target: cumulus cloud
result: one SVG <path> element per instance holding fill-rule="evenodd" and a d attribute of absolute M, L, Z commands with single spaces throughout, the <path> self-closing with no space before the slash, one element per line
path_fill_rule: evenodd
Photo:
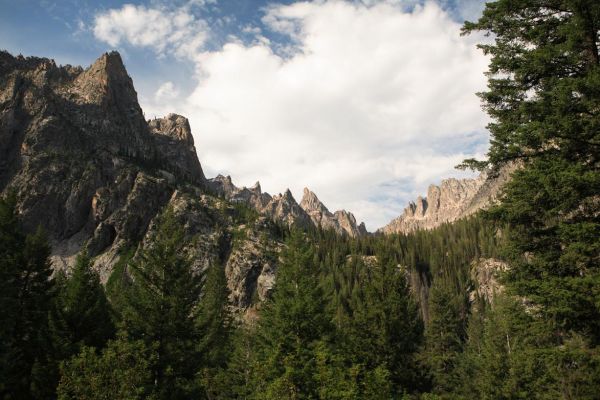
<path fill-rule="evenodd" d="M 167 81 L 160 86 L 155 93 L 154 98 L 157 103 L 167 103 L 175 101 L 179 97 L 180 93 L 178 89 L 175 86 L 173 82 Z"/>
<path fill-rule="evenodd" d="M 177 101 L 159 102 L 158 97 L 142 106 L 165 112 L 174 111 L 189 116 L 202 165 L 208 174 L 231 174 L 237 184 L 250 185 L 260 178 L 263 189 L 275 194 L 289 187 L 298 198 L 304 186 L 311 187 L 330 209 L 349 209 L 372 230 L 378 228 L 400 213 L 408 200 L 425 192 L 428 185 L 450 175 L 458 176 L 452 167 L 467 157 L 484 154 L 487 145 L 486 120 L 475 92 L 485 89 L 484 71 L 489 61 L 474 47 L 479 38 L 460 37 L 460 26 L 436 3 L 419 4 L 409 11 L 391 1 L 364 3 L 331 0 L 270 6 L 265 12 L 262 27 L 289 36 L 293 50 L 281 53 L 267 40 L 245 44 L 234 40 L 216 51 L 197 51 L 193 58 L 197 70 L 196 85 L 191 94 Z M 157 41 L 122 33 L 113 40 L 139 40 L 140 45 Z M 151 37 L 171 37 L 152 33 Z"/>
<path fill-rule="evenodd" d="M 188 12 L 188 7 L 184 7 L 174 10 L 170 10 L 166 8 L 148 8 L 142 5 L 125 4 L 122 8 L 109 10 L 96 16 L 93 31 L 96 38 L 114 47 L 118 47 L 121 43 L 127 43 L 136 46 L 150 48 L 160 55 L 172 54 L 179 58 L 186 58 L 194 55 L 203 47 L 208 35 L 208 29 L 205 22 L 194 17 L 194 15 Z"/>

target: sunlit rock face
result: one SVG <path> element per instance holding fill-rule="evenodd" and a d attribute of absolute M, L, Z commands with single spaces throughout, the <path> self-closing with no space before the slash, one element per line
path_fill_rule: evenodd
<path fill-rule="evenodd" d="M 329 229 L 333 230 L 339 234 L 349 235 L 351 237 L 357 237 L 367 234 L 364 224 L 358 225 L 353 214 L 344 210 L 336 211 L 332 214 L 322 202 L 318 198 L 315 194 L 306 187 L 303 192 L 303 197 L 300 203 L 300 207 L 308 214 L 311 220 L 316 226 L 320 226 L 325 229 Z"/>
<path fill-rule="evenodd" d="M 440 186 L 430 185 L 426 198 L 418 197 L 415 202 L 410 202 L 401 215 L 393 220 L 388 224 L 377 231 L 384 234 L 407 233 L 422 229 L 432 229 L 446 222 L 452 222 L 475 213 L 480 210 L 486 208 L 497 200 L 505 183 L 509 180 L 512 172 L 518 167 L 514 164 L 509 164 L 493 175 L 484 172 L 474 179 L 457 179 L 453 178 L 443 180 Z"/>
<path fill-rule="evenodd" d="M 220 175 L 208 180 L 208 187 L 215 193 L 233 202 L 243 203 L 253 208 L 262 215 L 268 216 L 289 226 L 294 225 L 304 227 L 313 226 L 334 231 L 339 234 L 353 237 L 366 236 L 367 232 L 364 223 L 358 224 L 353 214 L 344 210 L 331 213 L 312 191 L 305 187 L 302 201 L 298 204 L 289 189 L 282 194 L 272 196 L 262 192 L 258 181 L 252 188 L 239 188 L 233 184 L 231 177 Z"/>

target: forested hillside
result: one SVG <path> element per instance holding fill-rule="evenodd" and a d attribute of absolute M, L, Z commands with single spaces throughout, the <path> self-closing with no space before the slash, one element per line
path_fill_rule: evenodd
<path fill-rule="evenodd" d="M 337 235 L 334 231 L 279 229 L 286 246 L 278 268 L 277 283 L 269 301 L 260 306 L 258 322 L 247 324 L 236 322 L 227 305 L 227 291 L 223 265 L 214 265 L 202 274 L 195 273 L 182 248 L 186 243 L 170 209 L 164 212 L 152 246 L 143 250 L 121 268 L 115 268 L 105 293 L 87 255 L 81 255 L 71 276 L 60 274 L 48 281 L 51 272 L 47 258 L 48 248 L 41 235 L 27 237 L 20 230 L 10 199 L 2 201 L 2 234 L 30 244 L 30 248 L 6 242 L 5 260 L 18 260 L 14 266 L 31 268 L 25 276 L 20 269 L 6 270 L 6 293 L 15 293 L 16 298 L 33 309 L 43 303 L 43 312 L 10 314 L 19 322 L 6 331 L 7 354 L 22 360 L 22 365 L 4 363 L 5 393 L 28 397 L 51 396 L 57 384 L 59 398 L 191 398 L 195 397 L 222 398 L 389 398 L 426 391 L 431 387 L 433 366 L 439 356 L 453 374 L 467 337 L 466 333 L 472 301 L 479 301 L 472 271 L 480 258 L 496 255 L 498 231 L 476 217 L 430 231 L 421 231 L 409 236 L 378 236 L 359 240 Z M 25 325 L 36 332 L 33 342 L 16 341 Z"/>

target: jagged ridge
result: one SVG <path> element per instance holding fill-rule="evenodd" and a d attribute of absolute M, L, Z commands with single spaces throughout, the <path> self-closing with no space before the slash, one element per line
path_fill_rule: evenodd
<path fill-rule="evenodd" d="M 358 226 L 353 214 L 344 210 L 336 211 L 332 214 L 316 195 L 307 188 L 304 189 L 303 198 L 299 205 L 288 188 L 283 194 L 272 196 L 262 192 L 259 181 L 252 188 L 239 188 L 233 184 L 230 176 L 219 175 L 216 177 L 208 180 L 209 187 L 218 194 L 233 202 L 242 202 L 257 210 L 258 212 L 289 225 L 306 226 L 312 225 L 326 229 L 331 229 L 338 233 L 356 237 L 368 234 L 363 222 Z"/>
<path fill-rule="evenodd" d="M 511 173 L 517 168 L 517 164 L 509 164 L 493 174 L 484 172 L 474 179 L 458 179 L 452 178 L 443 180 L 440 186 L 430 185 L 428 189 L 427 197 L 424 198 L 420 196 L 414 202 L 410 202 L 401 215 L 376 232 L 385 234 L 408 233 L 422 229 L 432 229 L 448 222 L 452 222 L 473 214 L 482 209 L 486 208 L 498 198 L 504 185 L 510 178 Z"/>

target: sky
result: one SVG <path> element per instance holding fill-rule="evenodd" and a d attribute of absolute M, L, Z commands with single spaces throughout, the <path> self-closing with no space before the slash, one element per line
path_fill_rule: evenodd
<path fill-rule="evenodd" d="M 206 176 L 230 175 L 237 186 L 250 186 L 259 180 L 263 190 L 275 195 L 289 188 L 299 202 L 304 186 L 312 189 L 331 211 L 345 209 L 354 213 L 372 232 L 400 214 L 407 204 L 443 178 L 470 176 L 453 168 L 465 158 L 484 157 L 488 147 L 487 118 L 475 93 L 486 90 L 485 72 L 489 61 L 475 45 L 489 39 L 479 35 L 460 36 L 460 28 L 465 20 L 476 20 L 484 7 L 483 0 L 317 0 L 313 1 L 219 0 L 145 0 L 141 1 L 93 0 L 0 0 L 0 48 L 15 54 L 42 56 L 55 59 L 57 63 L 88 66 L 105 51 L 119 50 L 137 91 L 140 103 L 148 119 L 174 112 L 189 118 L 199 158 Z"/>

